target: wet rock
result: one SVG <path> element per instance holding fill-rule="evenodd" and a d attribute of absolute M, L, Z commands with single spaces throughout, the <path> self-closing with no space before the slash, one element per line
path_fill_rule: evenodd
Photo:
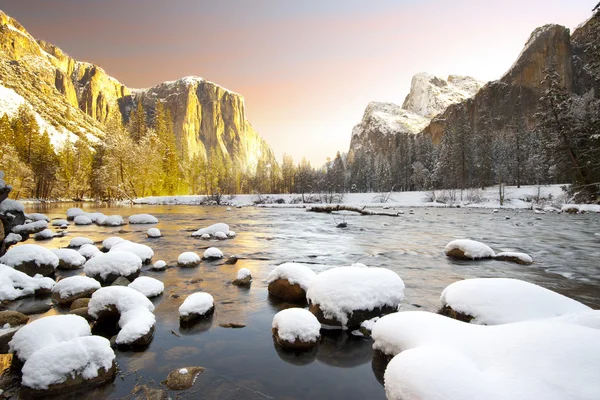
<path fill-rule="evenodd" d="M 49 304 L 43 303 L 36 303 L 36 304 L 25 306 L 20 307 L 16 310 L 19 312 L 26 315 L 30 315 L 41 314 L 45 313 L 51 309 L 53 307 Z"/>
<path fill-rule="evenodd" d="M 354 310 L 349 314 L 347 315 L 348 321 L 346 325 L 349 328 L 358 328 L 362 322 L 376 317 L 380 317 L 387 314 L 393 313 L 397 311 L 397 307 L 388 306 L 374 308 L 373 310 Z M 325 317 L 319 305 L 317 304 L 310 304 L 309 309 L 317 318 L 322 324 L 332 326 L 342 326 L 342 323 L 336 319 L 330 319 Z"/>
<path fill-rule="evenodd" d="M 225 323 L 219 324 L 220 327 L 225 328 L 230 328 L 237 329 L 244 328 L 246 325 L 242 323 L 238 323 L 232 322 L 230 323 Z"/>
<path fill-rule="evenodd" d="M 501 261 L 513 262 L 522 265 L 529 265 L 533 264 L 533 261 L 529 255 L 522 253 L 512 253 L 508 252 L 506 253 L 500 253 L 496 254 L 495 259 Z"/>
<path fill-rule="evenodd" d="M 213 306 L 205 312 L 201 314 L 199 313 L 191 312 L 187 315 L 180 315 L 180 325 L 185 326 L 189 326 L 203 319 L 206 319 L 210 317 L 214 314 L 215 308 L 214 306 Z"/>
<path fill-rule="evenodd" d="M 227 265 L 232 265 L 236 264 L 239 259 L 237 257 L 233 256 L 227 258 L 227 260 L 223 263 Z"/>
<path fill-rule="evenodd" d="M 187 367 L 175 370 L 170 373 L 166 379 L 165 383 L 168 388 L 172 390 L 184 390 L 192 387 L 198 375 L 204 371 L 203 367 L 194 366 L 192 367 Z"/>
<path fill-rule="evenodd" d="M 69 314 L 77 315 L 82 317 L 86 319 L 89 322 L 91 322 L 95 319 L 89 315 L 88 306 L 83 306 L 85 307 L 74 308 L 76 309 L 70 309 Z"/>
<path fill-rule="evenodd" d="M 438 313 L 447 317 L 461 321 L 469 323 L 474 317 L 470 315 L 455 311 L 450 306 L 446 305 L 439 310 Z"/>
<path fill-rule="evenodd" d="M 24 325 L 29 321 L 29 317 L 22 313 L 15 311 L 0 311 L 0 328 L 7 324 L 8 324 L 12 327 Z"/>
<path fill-rule="evenodd" d="M 135 400 L 168 400 L 169 397 L 166 391 L 161 389 L 152 388 L 146 385 L 142 385 L 140 386 L 136 386 L 132 391 L 130 397 Z"/>
<path fill-rule="evenodd" d="M 71 305 L 75 301 L 82 298 L 90 298 L 97 289 L 89 289 L 82 292 L 71 295 L 64 298 L 60 296 L 60 293 L 52 293 L 52 300 L 57 303 L 61 306 L 66 307 Z"/>
<path fill-rule="evenodd" d="M 276 279 L 268 285 L 268 292 L 272 295 L 276 297 L 280 298 L 293 303 L 299 303 L 306 302 L 306 292 L 300 285 L 296 284 L 292 284 L 286 279 Z"/>
<path fill-rule="evenodd" d="M 80 308 L 85 307 L 87 308 L 90 300 L 92 299 L 88 298 L 79 298 L 75 300 L 74 300 L 70 307 L 71 311 L 72 310 Z"/>
<path fill-rule="evenodd" d="M 319 342 L 316 341 L 310 342 L 306 342 L 296 339 L 292 342 L 283 339 L 279 336 L 277 328 L 273 328 L 272 333 L 275 338 L 276 342 L 284 348 L 294 350 L 305 350 L 309 349 L 313 347 Z"/>
<path fill-rule="evenodd" d="M 114 280 L 111 284 L 111 286 L 128 286 L 131 282 L 126 277 L 120 276 Z"/>

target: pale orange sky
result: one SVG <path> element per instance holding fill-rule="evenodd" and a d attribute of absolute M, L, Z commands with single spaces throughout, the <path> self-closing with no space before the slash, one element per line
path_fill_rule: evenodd
<path fill-rule="evenodd" d="M 573 28 L 591 16 L 596 0 L 509 0 L 503 1 L 393 0 L 288 0 L 227 0 L 216 2 L 190 0 L 116 0 L 94 1 L 70 0 L 0 0 L 0 9 L 17 19 L 36 37 L 55 44 L 77 59 L 97 63 L 128 87 L 146 87 L 188 75 L 199 75 L 245 96 L 247 118 L 272 147 L 280 161 L 284 152 L 292 155 L 297 163 L 304 156 L 317 166 L 339 151 L 347 151 L 353 126 L 361 120 L 364 109 L 370 101 L 387 101 L 401 104 L 409 90 L 411 78 L 417 72 L 429 72 L 445 78 L 449 74 L 469 75 L 481 80 L 496 80 L 512 65 L 532 30 L 546 23 L 557 23 Z"/>

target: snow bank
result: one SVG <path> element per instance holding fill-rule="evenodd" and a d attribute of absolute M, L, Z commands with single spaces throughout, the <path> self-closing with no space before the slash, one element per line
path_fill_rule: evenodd
<path fill-rule="evenodd" d="M 158 238 L 162 236 L 161 233 L 161 231 L 157 228 L 151 228 L 147 230 L 147 236 L 150 238 Z"/>
<path fill-rule="evenodd" d="M 109 252 L 127 252 L 132 253 L 138 256 L 142 261 L 144 263 L 150 262 L 154 254 L 153 250 L 149 246 L 141 244 L 128 241 L 125 241 L 112 245 Z"/>
<path fill-rule="evenodd" d="M 308 288 L 311 281 L 317 274 L 305 264 L 297 263 L 285 263 L 278 266 L 272 271 L 271 271 L 267 277 L 267 283 L 271 283 L 278 279 L 286 279 L 291 285 L 296 284 L 306 291 Z"/>
<path fill-rule="evenodd" d="M 301 308 L 290 308 L 278 312 L 274 317 L 272 323 L 272 328 L 277 330 L 277 336 L 292 345 L 296 340 L 307 343 L 311 343 L 317 342 L 320 337 L 320 333 L 321 325 L 317 318 L 309 311 Z"/>
<path fill-rule="evenodd" d="M 10 351 L 17 354 L 20 360 L 24 361 L 28 360 L 31 355 L 44 348 L 49 347 L 61 342 L 65 342 L 78 337 L 87 336 L 91 336 L 91 332 L 89 324 L 84 318 L 74 315 L 56 315 L 54 316 L 44 317 L 31 322 L 20 329 L 9 343 Z"/>
<path fill-rule="evenodd" d="M 30 244 L 23 244 L 18 246 L 12 247 L 8 250 L 4 256 L 0 257 L 0 263 L 13 267 L 17 267 L 24 263 L 35 263 L 38 267 L 43 266 L 51 266 L 55 268 L 59 265 L 59 260 L 57 256 L 49 250 L 41 246 Z"/>
<path fill-rule="evenodd" d="M 394 399 L 515 399 L 533 400 L 542 399 L 596 399 L 600 393 L 600 381 L 597 374 L 597 361 L 600 357 L 600 330 L 549 320 L 528 321 L 494 326 L 480 326 L 468 324 L 431 313 L 423 312 L 401 312 L 385 316 L 376 323 L 373 329 L 374 348 L 390 355 L 396 355 L 389 364 L 384 377 L 387 399 Z"/>
<path fill-rule="evenodd" d="M 46 215 L 39 213 L 32 213 L 30 214 L 25 214 L 25 217 L 33 221 L 43 221 L 50 222 L 50 220 Z"/>
<path fill-rule="evenodd" d="M 80 247 L 86 244 L 94 244 L 94 241 L 86 237 L 75 237 L 73 238 L 72 238 L 69 244 L 69 247 L 71 247 L 75 248 Z"/>
<path fill-rule="evenodd" d="M 112 252 L 100 254 L 86 262 L 84 266 L 84 271 L 87 276 L 98 276 L 105 280 L 112 274 L 119 276 L 128 276 L 134 274 L 140 270 L 142 265 L 141 259 L 136 255 L 130 252 L 110 251 Z"/>
<path fill-rule="evenodd" d="M 590 204 L 566 204 L 562 206 L 561 211 L 566 212 L 573 212 L 571 211 L 580 212 L 591 212 L 600 213 L 600 205 Z"/>
<path fill-rule="evenodd" d="M 192 233 L 192 236 L 201 236 L 205 234 L 207 234 L 213 236 L 218 232 L 221 232 L 226 234 L 229 230 L 229 226 L 227 224 L 223 223 L 217 223 L 208 227 L 197 230 L 196 232 Z"/>
<path fill-rule="evenodd" d="M 0 301 L 7 300 L 14 300 L 23 297 L 34 295 L 36 291 L 43 289 L 44 290 L 51 290 L 55 283 L 54 279 L 39 276 L 31 277 L 24 273 L 16 270 L 6 265 L 0 264 Z"/>
<path fill-rule="evenodd" d="M 126 241 L 126 240 L 120 237 L 113 236 L 106 239 L 102 242 L 103 247 L 107 250 L 109 250 L 114 246 L 120 243 L 122 243 Z"/>
<path fill-rule="evenodd" d="M 93 222 L 88 216 L 84 215 L 79 215 L 75 217 L 74 220 L 75 225 L 91 225 Z"/>
<path fill-rule="evenodd" d="M 224 255 L 223 255 L 222 251 L 215 247 L 211 247 L 207 249 L 206 249 L 203 255 L 203 258 L 208 259 L 212 259 L 223 258 Z"/>
<path fill-rule="evenodd" d="M 83 266 L 86 261 L 85 257 L 77 251 L 73 249 L 54 249 L 50 250 L 59 258 L 59 268 L 74 269 L 78 268 Z"/>
<path fill-rule="evenodd" d="M 107 371 L 112 367 L 115 356 L 108 340 L 99 336 L 85 336 L 75 338 L 68 341 L 56 343 L 54 345 L 43 348 L 31 355 L 25 363 L 22 370 L 23 374 L 22 379 L 23 386 L 38 390 L 47 389 L 51 385 L 62 383 L 78 374 L 86 380 L 96 378 L 100 369 Z"/>
<path fill-rule="evenodd" d="M 456 282 L 448 286 L 442 293 L 440 300 L 443 306 L 449 306 L 455 311 L 474 317 L 471 323 L 489 325 L 494 325 L 535 319 L 548 318 L 574 313 L 591 310 L 588 306 L 560 294 L 531 283 L 515 279 L 505 278 L 483 278 L 479 279 L 469 279 Z"/>
<path fill-rule="evenodd" d="M 67 218 L 68 220 L 72 220 L 76 217 L 81 215 L 85 215 L 87 213 L 86 212 L 79 208 L 69 208 L 66 212 Z"/>
<path fill-rule="evenodd" d="M 56 283 L 52 289 L 52 293 L 55 293 L 59 295 L 61 299 L 65 299 L 84 292 L 100 289 L 101 285 L 97 280 L 84 276 L 73 276 L 62 279 Z"/>
<path fill-rule="evenodd" d="M 113 305 L 118 310 L 120 317 L 118 324 L 121 329 L 117 335 L 116 344 L 131 344 L 149 333 L 154 326 L 156 321 L 155 317 L 153 313 L 154 307 L 148 298 L 141 293 L 131 288 L 122 286 L 103 287 L 93 294 L 88 306 L 88 313 L 94 318 L 98 318 L 103 311 Z M 117 252 L 113 254 L 121 254 Z"/>
<path fill-rule="evenodd" d="M 91 244 L 85 244 L 78 249 L 78 253 L 87 259 L 90 259 L 100 254 L 101 252 L 95 245 Z"/>
<path fill-rule="evenodd" d="M 208 293 L 202 292 L 198 292 L 192 294 L 187 297 L 179 308 L 180 317 L 185 317 L 193 315 L 201 316 L 205 314 L 214 307 L 214 301 L 213 296 Z"/>
<path fill-rule="evenodd" d="M 326 320 L 337 320 L 344 328 L 348 324 L 350 315 L 359 310 L 366 310 L 370 311 L 387 307 L 397 308 L 404 297 L 404 281 L 394 272 L 385 268 L 337 267 L 320 273 L 311 281 L 307 291 L 307 298 L 312 305 L 318 305 Z"/>
<path fill-rule="evenodd" d="M 495 255 L 494 251 L 488 246 L 482 243 L 473 240 L 465 239 L 458 239 L 447 244 L 445 248 L 445 255 L 460 258 L 477 259 L 494 257 Z M 459 255 L 462 253 L 463 256 Z"/>
<path fill-rule="evenodd" d="M 152 265 L 151 269 L 154 270 L 161 271 L 166 269 L 167 267 L 167 263 L 163 260 L 158 260 Z"/>
<path fill-rule="evenodd" d="M 69 224 L 69 222 L 68 221 L 63 219 L 58 219 L 60 220 L 56 220 L 52 221 L 51 225 L 56 227 L 56 226 L 60 227 L 64 226 L 68 226 Z"/>
<path fill-rule="evenodd" d="M 159 222 L 157 218 L 149 214 L 135 214 L 137 215 L 132 215 L 128 218 L 129 224 L 155 224 Z"/>
<path fill-rule="evenodd" d="M 154 278 L 142 276 L 137 278 L 127 286 L 141 293 L 149 298 L 157 296 L 161 294 L 164 290 L 164 283 Z"/>

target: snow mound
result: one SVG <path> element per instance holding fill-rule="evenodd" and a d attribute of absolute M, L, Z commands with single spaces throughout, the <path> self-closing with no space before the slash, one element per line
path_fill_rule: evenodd
<path fill-rule="evenodd" d="M 199 264 L 201 259 L 199 255 L 198 255 L 194 252 L 184 252 L 179 255 L 178 260 L 178 264 L 183 265 L 188 265 L 190 266 Z"/>
<path fill-rule="evenodd" d="M 24 225 L 18 225 L 12 228 L 12 232 L 18 234 L 23 235 L 27 235 L 42 231 L 48 227 L 48 222 L 41 220 L 43 221 L 38 221 L 22 224 Z"/>
<path fill-rule="evenodd" d="M 64 267 L 69 269 L 73 269 L 81 267 L 85 264 L 86 258 L 77 251 L 73 249 L 54 249 L 50 250 L 59 258 L 59 268 Z"/>
<path fill-rule="evenodd" d="M 211 247 L 207 249 L 206 249 L 203 255 L 204 259 L 212 259 L 223 258 L 224 255 L 223 255 L 222 251 L 215 247 Z"/>
<path fill-rule="evenodd" d="M 33 236 L 34 240 L 46 240 L 54 238 L 55 235 L 53 231 L 49 229 L 45 229 L 41 231 L 34 234 Z"/>
<path fill-rule="evenodd" d="M 86 212 L 79 208 L 69 208 L 66 212 L 67 218 L 68 220 L 72 220 L 76 217 L 81 215 L 85 215 L 87 213 Z"/>
<path fill-rule="evenodd" d="M 158 260 L 152 265 L 151 269 L 154 270 L 158 270 L 160 271 L 166 269 L 167 265 L 167 263 L 163 260 Z"/>
<path fill-rule="evenodd" d="M 101 226 L 121 226 L 125 224 L 125 222 L 122 217 L 123 216 L 117 215 L 114 215 L 110 216 L 102 216 L 98 218 L 97 217 L 96 223 Z"/>
<path fill-rule="evenodd" d="M 228 236 L 226 233 L 222 232 L 216 232 L 214 235 L 215 238 L 219 240 L 225 240 L 229 237 Z"/>
<path fill-rule="evenodd" d="M 490 258 L 495 256 L 494 251 L 489 246 L 477 241 L 466 239 L 458 239 L 447 244 L 445 248 L 445 254 L 448 256 L 453 256 L 459 258 L 477 259 L 484 258 Z M 460 253 L 464 254 L 461 258 Z M 455 253 L 457 250 L 459 253 Z"/>
<path fill-rule="evenodd" d="M 80 247 L 86 244 L 94 244 L 94 241 L 88 238 L 84 237 L 75 237 L 73 238 L 72 238 L 69 244 L 69 247 L 76 248 Z"/>
<path fill-rule="evenodd" d="M 120 237 L 113 236 L 106 239 L 102 242 L 103 247 L 107 250 L 109 250 L 114 246 L 120 243 L 122 243 L 126 241 L 126 240 Z"/>
<path fill-rule="evenodd" d="M 454 311 L 473 316 L 472 324 L 493 325 L 537 319 L 556 317 L 567 314 L 592 310 L 588 306 L 560 294 L 537 285 L 516 279 L 504 278 L 482 278 L 478 279 L 469 279 L 456 282 L 448 286 L 442 293 L 440 300 L 443 306 L 450 306 Z"/>
<path fill-rule="evenodd" d="M 600 330 L 551 320 L 538 320 L 491 326 L 480 326 L 468 324 L 431 313 L 414 311 L 390 314 L 380 319 L 373 328 L 374 348 L 394 357 L 387 367 L 384 378 L 387 398 L 392 399 L 522 399 L 526 400 L 549 399 L 596 399 L 600 393 L 600 382 L 597 378 L 597 361 L 600 357 Z"/>
<path fill-rule="evenodd" d="M 533 259 L 527 254 L 519 252 L 500 252 L 495 255 L 495 259 L 510 261 L 514 261 L 520 264 L 533 264 Z"/>
<path fill-rule="evenodd" d="M 75 225 L 90 225 L 94 222 L 86 215 L 79 215 L 75 217 L 74 220 Z"/>
<path fill-rule="evenodd" d="M 90 259 L 100 254 L 101 252 L 95 245 L 91 244 L 85 244 L 78 249 L 78 253 L 87 259 Z"/>
<path fill-rule="evenodd" d="M 238 270 L 236 278 L 238 280 L 242 280 L 250 276 L 251 276 L 251 271 L 247 268 L 242 268 Z"/>
<path fill-rule="evenodd" d="M 0 257 L 0 263 L 7 265 L 11 267 L 16 267 L 24 263 L 35 263 L 38 267 L 44 265 L 48 265 L 55 268 L 59 265 L 59 260 L 57 256 L 49 250 L 41 246 L 30 244 L 23 244 L 18 246 L 12 247 L 8 250 L 4 256 Z"/>
<path fill-rule="evenodd" d="M 43 221 L 50 222 L 50 220 L 46 215 L 39 213 L 33 213 L 29 214 L 25 214 L 25 217 L 35 222 L 36 221 Z"/>
<path fill-rule="evenodd" d="M 1 214 L 5 214 L 9 212 L 24 212 L 24 206 L 21 202 L 14 200 L 10 199 L 6 199 L 0 203 L 0 212 Z"/>
<path fill-rule="evenodd" d="M 193 237 L 202 237 L 205 235 L 209 235 L 209 237 L 221 238 L 226 239 L 230 231 L 228 225 L 224 223 L 217 223 L 208 227 L 200 229 L 193 233 L 192 234 Z M 233 233 L 232 238 L 236 234 L 232 232 Z"/>
<path fill-rule="evenodd" d="M 13 234 L 12 232 L 5 236 L 4 243 L 7 245 L 12 245 L 21 242 L 23 239 L 21 235 L 14 233 Z"/>
<path fill-rule="evenodd" d="M 146 277 L 145 276 L 136 278 L 133 282 L 127 286 L 141 293 L 149 298 L 157 296 L 163 293 L 164 289 L 164 283 L 152 277 Z"/>
<path fill-rule="evenodd" d="M 192 315 L 203 315 L 205 314 L 214 307 L 214 301 L 213 296 L 208 293 L 202 292 L 198 292 L 192 294 L 187 297 L 179 308 L 180 317 L 186 317 Z"/>
<path fill-rule="evenodd" d="M 128 241 L 124 241 L 111 246 L 110 252 L 127 252 L 132 253 L 138 256 L 142 261 L 144 263 L 150 262 L 154 254 L 153 250 L 149 246 L 141 244 Z"/>
<path fill-rule="evenodd" d="M 161 231 L 157 228 L 151 228 L 147 230 L 147 236 L 150 238 L 158 238 L 162 236 L 161 233 Z"/>
<path fill-rule="evenodd" d="M 41 349 L 30 356 L 23 366 L 22 384 L 27 387 L 40 390 L 47 389 L 51 385 L 62 383 L 78 374 L 86 380 L 96 378 L 101 367 L 107 372 L 112 366 L 115 356 L 108 340 L 99 336 L 85 336 L 75 338 L 68 341 L 58 343 Z"/>
<path fill-rule="evenodd" d="M 329 320 L 334 319 L 341 323 L 342 327 L 346 327 L 350 315 L 359 310 L 366 310 L 371 311 L 385 307 L 398 307 L 404 296 L 404 281 L 394 272 L 385 268 L 337 267 L 320 273 L 311 281 L 307 291 L 307 298 L 312 305 L 318 305 L 325 318 Z"/>
<path fill-rule="evenodd" d="M 278 266 L 272 271 L 271 271 L 267 277 L 267 283 L 271 283 L 278 279 L 286 279 L 291 285 L 296 284 L 306 291 L 308 288 L 312 280 L 317 274 L 305 264 L 297 263 L 285 263 Z"/>
<path fill-rule="evenodd" d="M 149 214 L 134 214 L 136 215 L 132 215 L 128 218 L 129 224 L 155 224 L 159 222 L 157 218 Z"/>
<path fill-rule="evenodd" d="M 301 308 L 290 308 L 278 312 L 274 317 L 272 323 L 272 328 L 278 330 L 277 335 L 286 342 L 293 343 L 297 340 L 304 342 L 316 342 L 320 336 L 321 325 L 317 318 L 309 311 Z"/>
<path fill-rule="evenodd" d="M 89 315 L 97 319 L 103 311 L 113 306 L 118 310 L 120 317 L 118 324 L 121 329 L 117 335 L 116 344 L 130 344 L 148 334 L 155 324 L 156 320 L 153 313 L 154 307 L 148 298 L 141 293 L 131 288 L 122 286 L 103 287 L 93 294 L 88 306 Z"/>
<path fill-rule="evenodd" d="M 84 271 L 87 276 L 98 276 L 105 280 L 112 274 L 118 276 L 128 276 L 134 274 L 140 270 L 142 265 L 141 259 L 135 254 L 129 252 L 111 251 L 112 252 L 100 254 L 86 262 L 84 266 Z"/>
<path fill-rule="evenodd" d="M 0 301 L 7 300 L 14 300 L 23 297 L 34 295 L 36 291 L 43 289 L 44 290 L 51 290 L 55 283 L 53 279 L 36 275 L 34 278 L 24 273 L 16 270 L 6 265 L 0 264 Z"/>
<path fill-rule="evenodd" d="M 52 293 L 56 293 L 63 299 L 88 291 L 100 289 L 101 286 L 99 282 L 94 279 L 84 276 L 73 276 L 62 279 L 56 283 L 52 289 Z"/>
<path fill-rule="evenodd" d="M 20 329 L 9 343 L 10 351 L 17 354 L 21 361 L 26 361 L 35 353 L 41 349 L 55 345 L 56 343 L 65 342 L 78 337 L 87 336 L 91 336 L 91 332 L 89 324 L 84 318 L 74 315 L 56 315 L 54 316 L 44 317 L 29 323 Z"/>
<path fill-rule="evenodd" d="M 60 220 L 56 220 L 52 221 L 51 225 L 54 226 L 62 227 L 63 226 L 68 226 L 69 224 L 69 222 L 68 221 L 63 219 L 58 219 Z"/>

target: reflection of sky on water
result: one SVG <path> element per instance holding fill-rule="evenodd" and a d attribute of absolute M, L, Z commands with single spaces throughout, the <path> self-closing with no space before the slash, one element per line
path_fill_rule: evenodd
<path fill-rule="evenodd" d="M 289 353 L 274 345 L 271 334 L 271 321 L 275 313 L 291 305 L 268 297 L 265 278 L 275 265 L 288 261 L 308 262 L 317 271 L 359 261 L 368 265 L 386 267 L 395 271 L 406 281 L 406 290 L 402 310 L 421 309 L 435 311 L 439 305 L 439 295 L 447 285 L 459 279 L 473 277 L 514 277 L 537 283 L 580 300 L 595 308 L 600 308 L 596 287 L 600 278 L 600 269 L 596 261 L 600 255 L 596 233 L 600 215 L 573 216 L 548 214 L 539 222 L 531 212 L 493 214 L 485 210 L 416 209 L 414 215 L 406 214 L 397 218 L 346 215 L 347 229 L 337 229 L 332 215 L 312 214 L 300 209 L 235 209 L 229 212 L 222 207 L 166 206 L 135 206 L 118 208 L 93 208 L 108 214 L 129 215 L 142 212 L 155 215 L 161 221 L 156 225 L 126 225 L 122 227 L 70 226 L 67 237 L 37 243 L 50 248 L 65 247 L 74 236 L 86 236 L 98 242 L 109 236 L 116 235 L 151 246 L 155 253 L 154 261 L 162 258 L 171 265 L 183 251 L 194 251 L 201 255 L 206 247 L 217 246 L 228 256 L 235 255 L 241 258 L 234 266 L 219 261 L 202 263 L 198 268 L 183 269 L 172 268 L 164 272 L 144 271 L 144 275 L 155 277 L 165 283 L 165 293 L 153 300 L 158 323 L 153 341 L 145 352 L 116 352 L 123 376 L 101 390 L 88 393 L 88 397 L 101 396 L 119 398 L 128 395 L 135 383 L 161 382 L 171 370 L 185 366 L 199 365 L 208 369 L 199 379 L 199 391 L 189 396 L 212 395 L 234 389 L 238 385 L 279 398 L 300 399 L 317 398 L 344 399 L 385 398 L 381 384 L 381 361 L 373 358 L 370 341 L 329 332 L 314 350 L 300 354 Z M 530 267 L 494 261 L 460 262 L 448 260 L 443 254 L 444 244 L 457 237 L 468 237 L 486 242 L 497 251 L 505 250 L 523 251 L 532 255 L 537 264 Z M 214 316 L 188 328 L 180 328 L 177 310 L 187 295 L 197 291 L 206 291 L 214 296 L 216 310 Z M 192 238 L 190 232 L 216 222 L 226 222 L 237 234 L 236 239 L 216 242 Z M 250 289 L 230 285 L 239 268 L 249 268 L 254 278 Z M 53 204 L 38 210 L 52 218 L 63 217 L 68 205 Z M 161 230 L 163 238 L 146 239 L 147 228 L 155 226 Z M 243 329 L 220 328 L 219 324 L 232 322 L 247 324 Z M 24 300 L 13 304 L 29 304 L 34 300 Z M 46 315 L 62 312 L 53 308 Z M 504 220 L 504 214 L 511 215 L 511 220 Z M 81 273 L 76 271 L 63 273 L 69 275 Z M 569 275 L 577 279 L 566 279 L 563 275 Z"/>

